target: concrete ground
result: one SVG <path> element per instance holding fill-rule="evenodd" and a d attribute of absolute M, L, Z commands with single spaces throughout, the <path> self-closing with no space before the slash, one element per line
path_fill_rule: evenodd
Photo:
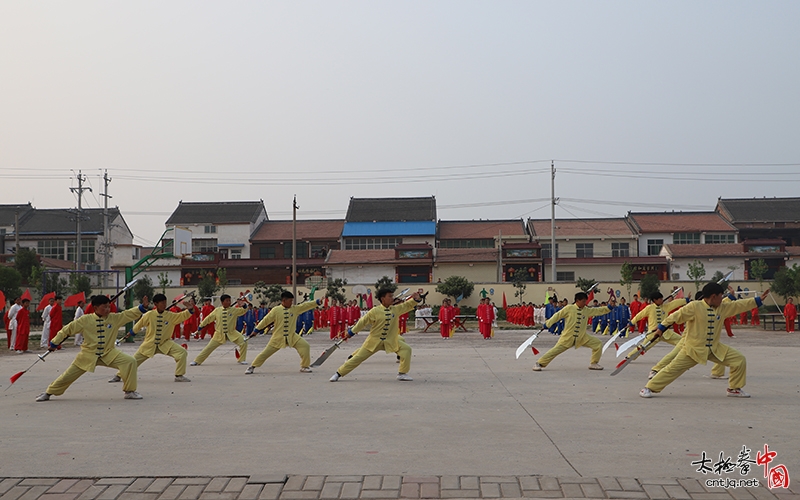
<path fill-rule="evenodd" d="M 697 366 L 649 401 L 638 396 L 651 366 L 671 349 L 660 344 L 617 376 L 609 376 L 618 360 L 609 349 L 601 362 L 606 371 L 588 371 L 589 349 L 568 350 L 541 372 L 530 371 L 535 358 L 529 350 L 517 361 L 513 351 L 532 331 L 499 331 L 493 340 L 485 341 L 475 331 L 444 341 L 436 334 L 411 332 L 406 337 L 413 349 L 412 382 L 398 382 L 394 355 L 378 353 L 338 383 L 327 379 L 361 342 L 357 336 L 311 374 L 299 373 L 299 358 L 292 348 L 275 353 L 253 376 L 236 364 L 231 344 L 219 348 L 202 366 L 188 368 L 189 383 L 173 383 L 174 360 L 160 354 L 139 367 L 140 402 L 122 399 L 121 385 L 106 382 L 115 372 L 100 366 L 95 373 L 87 373 L 62 396 L 37 404 L 33 399 L 72 362 L 74 347 L 51 354 L 9 388 L 6 377 L 26 368 L 35 360 L 35 354 L 0 356 L 4 375 L 0 397 L 0 478 L 245 478 L 234 498 L 246 498 L 247 484 L 262 484 L 258 494 L 267 498 L 265 483 L 253 477 L 287 478 L 273 498 L 323 498 L 325 478 L 360 478 L 359 493 L 369 477 L 382 477 L 370 484 L 401 481 L 384 498 L 425 496 L 422 481 L 402 495 L 407 478 L 437 478 L 428 496 L 681 497 L 662 488 L 654 495 L 644 490 L 645 478 L 674 485 L 677 478 L 743 478 L 739 473 L 707 476 L 695 471 L 703 453 L 716 462 L 721 452 L 734 461 L 744 446 L 751 450 L 751 460 L 766 444 L 777 453 L 774 464 L 786 464 L 789 474 L 800 472 L 800 433 L 793 421 L 800 410 L 800 353 L 796 335 L 739 327 L 736 337 L 724 341 L 748 356 L 748 399 L 726 398 L 727 381 L 708 378 L 711 366 Z M 452 478 L 517 478 L 506 495 L 500 486 L 487 490 L 443 487 Z M 28 500 L 48 493 L 54 482 L 35 495 L 30 486 L 23 492 L 21 479 L 0 484 L 0 500 Z M 526 495 L 522 477 L 551 478 L 559 492 Z M 313 360 L 331 344 L 325 331 L 309 336 Z M 725 489 L 692 491 L 683 485 L 683 496 L 717 498 Z M 598 483 L 601 489 L 578 495 L 563 484 Z M 253 338 L 248 355 L 250 360 L 266 345 L 266 338 Z M 542 353 L 556 342 L 546 333 L 534 344 Z M 763 467 L 754 465 L 746 477 L 760 479 L 763 485 Z M 189 348 L 190 361 L 206 343 L 192 341 Z M 291 491 L 302 491 L 307 481 L 320 487 L 292 496 Z M 627 479 L 636 483 L 630 492 L 621 486 Z M 602 478 L 617 478 L 611 487 L 603 486 Z M 131 355 L 139 344 L 122 344 Z M 336 497 L 351 498 L 340 487 Z"/>

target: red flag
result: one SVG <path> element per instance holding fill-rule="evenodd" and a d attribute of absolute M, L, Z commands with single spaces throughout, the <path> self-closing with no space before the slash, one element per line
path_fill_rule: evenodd
<path fill-rule="evenodd" d="M 45 294 L 42 298 L 36 310 L 39 311 L 43 310 L 48 304 L 49 303 L 49 299 L 55 299 L 56 295 L 54 291 L 49 293 Z"/>
<path fill-rule="evenodd" d="M 63 307 L 73 307 L 77 306 L 79 302 L 85 302 L 85 292 L 81 292 L 70 296 L 64 301 Z"/>
<path fill-rule="evenodd" d="M 681 299 L 685 297 L 683 288 L 680 288 L 675 297 L 677 299 Z"/>
<path fill-rule="evenodd" d="M 1 311 L 4 307 L 5 309 L 6 299 L 4 294 L 1 290 L 0 292 L 0 309 Z"/>
<path fill-rule="evenodd" d="M 508 308 L 506 296 L 504 291 L 503 293 L 502 307 L 504 310 Z"/>
<path fill-rule="evenodd" d="M 29 291 L 29 289 L 26 289 L 26 290 L 21 297 L 22 300 L 28 299 L 26 300 L 32 301 L 32 297 Z"/>

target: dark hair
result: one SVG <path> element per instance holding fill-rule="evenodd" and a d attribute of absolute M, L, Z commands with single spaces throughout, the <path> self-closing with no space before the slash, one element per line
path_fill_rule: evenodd
<path fill-rule="evenodd" d="M 292 292 L 287 291 L 283 291 L 281 294 L 281 300 L 286 299 L 293 299 L 295 298 Z"/>
<path fill-rule="evenodd" d="M 702 291 L 698 291 L 695 295 L 694 299 L 697 300 L 701 300 L 703 297 L 703 293 Z"/>
<path fill-rule="evenodd" d="M 724 288 L 717 283 L 713 282 L 705 285 L 702 290 L 702 297 L 709 297 L 713 295 L 719 295 L 724 292 Z"/>
<path fill-rule="evenodd" d="M 579 300 L 584 300 L 588 299 L 588 294 L 584 292 L 577 292 L 574 297 L 574 298 L 576 302 Z"/>
<path fill-rule="evenodd" d="M 62 300 L 63 298 L 62 296 L 58 295 L 55 298 L 55 300 Z"/>
<path fill-rule="evenodd" d="M 152 299 L 153 304 L 154 303 L 164 302 L 168 299 L 167 298 L 164 294 L 158 293 L 160 294 L 155 294 Z"/>
<path fill-rule="evenodd" d="M 663 295 L 661 292 L 657 291 L 650 295 L 652 296 L 649 298 L 653 301 L 664 298 L 663 297 Z"/>
<path fill-rule="evenodd" d="M 386 295 L 389 294 L 393 294 L 393 290 L 389 288 L 380 288 L 377 293 L 377 297 L 379 301 Z"/>
<path fill-rule="evenodd" d="M 95 308 L 102 305 L 109 304 L 110 300 L 107 296 L 103 295 L 96 295 L 91 298 L 91 305 Z"/>

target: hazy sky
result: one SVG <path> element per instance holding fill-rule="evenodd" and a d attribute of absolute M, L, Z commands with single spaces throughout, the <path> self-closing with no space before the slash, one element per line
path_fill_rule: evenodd
<path fill-rule="evenodd" d="M 101 168 L 113 178 L 109 191 L 140 243 L 153 244 L 179 201 L 264 200 L 270 219 L 290 219 L 292 195 L 297 194 L 301 218 L 342 218 L 350 197 L 436 196 L 442 219 L 549 217 L 550 159 L 556 159 L 556 193 L 561 199 L 557 217 L 623 216 L 627 210 L 712 209 L 718 197 L 800 196 L 800 2 L 569 2 L 436 1 L 202 2 L 21 2 L 5 0 L 0 7 L 0 203 L 32 203 L 38 208 L 75 207 L 73 171 L 82 169 L 94 189 L 83 204 L 101 207 Z"/>

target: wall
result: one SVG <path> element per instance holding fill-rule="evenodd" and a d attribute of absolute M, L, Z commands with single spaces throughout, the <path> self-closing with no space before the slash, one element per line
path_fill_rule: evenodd
<path fill-rule="evenodd" d="M 393 281 L 395 278 L 395 267 L 392 265 L 366 266 L 338 266 L 327 268 L 328 273 L 327 277 L 333 279 L 346 279 L 349 285 L 360 284 L 371 286 L 379 279 L 384 276 L 389 276 Z"/>
<path fill-rule="evenodd" d="M 662 239 L 664 244 L 672 244 L 673 240 L 672 233 L 650 233 L 648 234 L 644 234 L 640 236 L 638 244 L 639 250 L 639 256 L 648 256 L 647 249 L 647 239 Z"/>
<path fill-rule="evenodd" d="M 718 271 L 725 275 L 731 271 L 730 267 L 735 266 L 733 280 L 744 280 L 744 261 L 743 257 L 722 258 L 701 258 L 700 259 L 692 258 L 677 258 L 671 261 L 670 266 L 670 277 L 675 273 L 679 274 L 678 280 L 690 280 L 687 274 L 689 269 L 689 264 L 698 259 L 704 265 L 705 275 L 701 281 L 708 281 Z"/>
<path fill-rule="evenodd" d="M 436 283 L 440 278 L 442 281 L 451 276 L 462 276 L 473 282 L 495 282 L 497 278 L 497 263 L 476 263 L 471 267 L 466 263 L 457 263 L 447 264 L 439 263 L 433 269 L 433 282 Z"/>

